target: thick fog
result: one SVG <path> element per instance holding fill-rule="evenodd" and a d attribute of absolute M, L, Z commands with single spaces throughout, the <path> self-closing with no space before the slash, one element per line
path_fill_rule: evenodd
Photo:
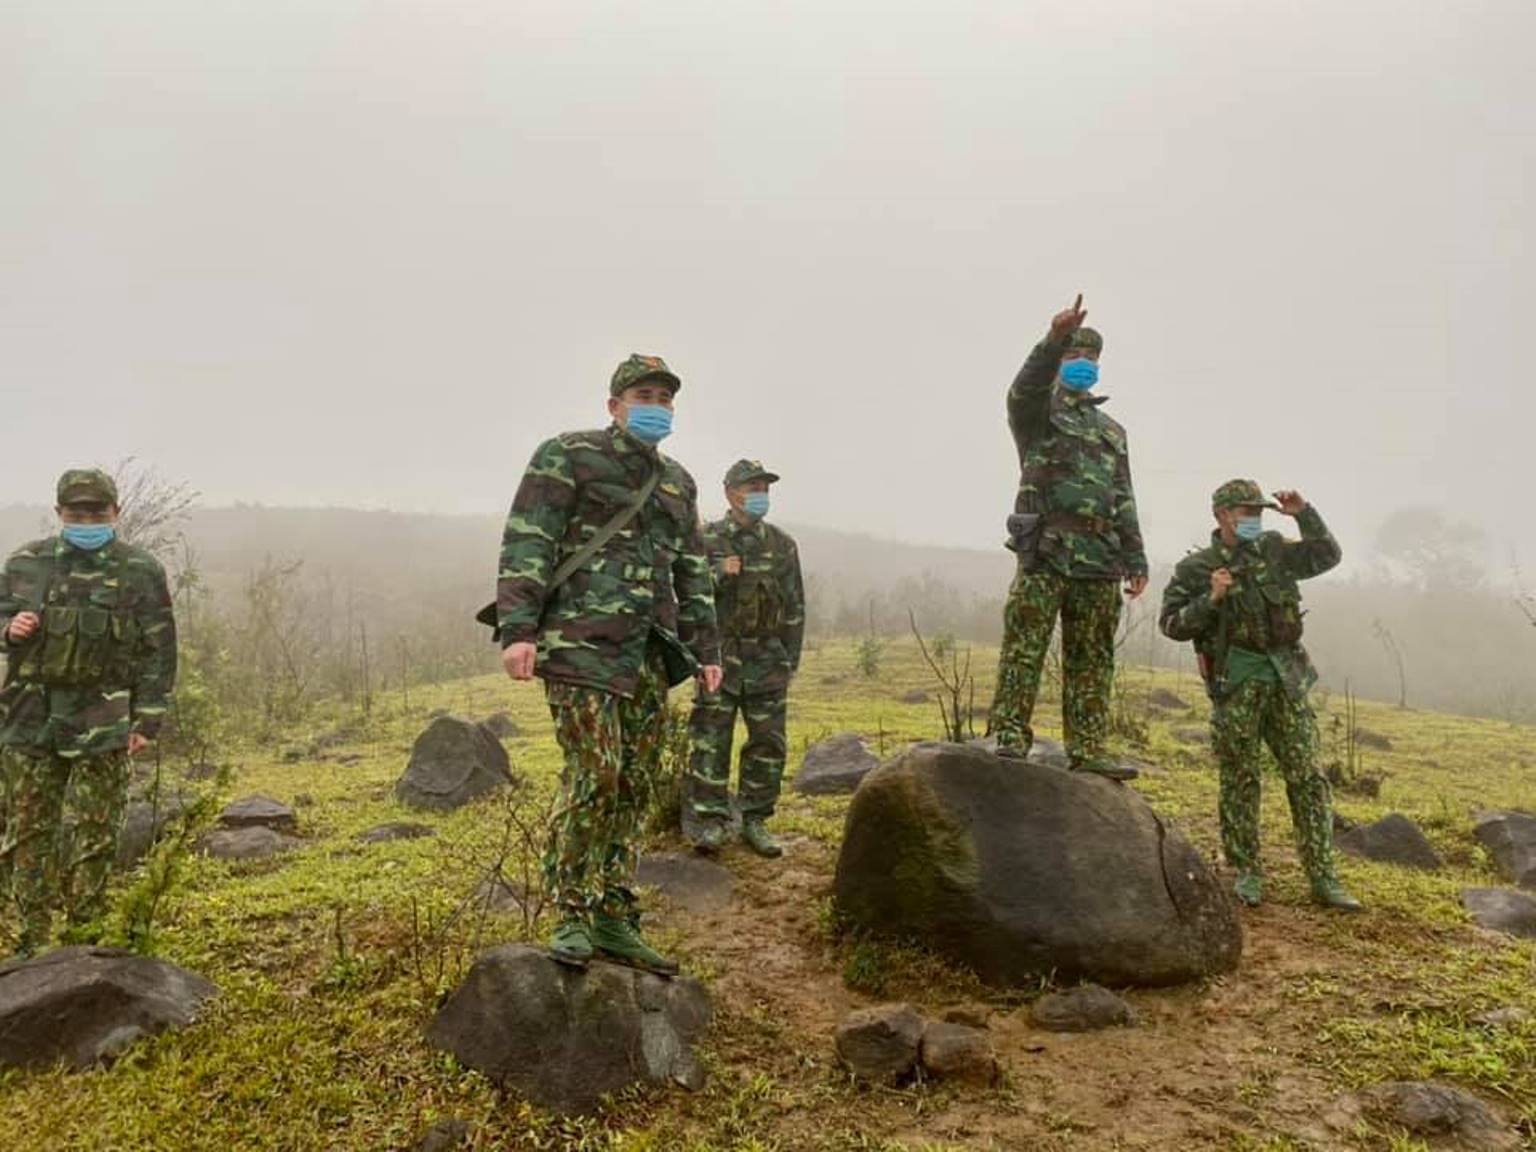
<path fill-rule="evenodd" d="M 665 355 L 684 378 L 671 452 L 694 470 L 714 512 L 723 467 L 740 455 L 760 456 L 785 475 L 776 505 L 785 519 L 940 544 L 995 548 L 1018 471 L 1001 404 L 1009 380 L 1051 315 L 1079 293 L 1106 339 L 1102 389 L 1128 430 L 1150 552 L 1171 560 L 1206 532 L 1209 489 L 1235 473 L 1309 494 L 1359 561 L 1391 508 L 1428 503 L 1485 528 L 1494 558 L 1519 543 L 1536 569 L 1527 499 L 1536 355 L 1523 335 L 1536 303 L 1532 258 L 1536 8 L 1522 0 L 1242 3 L 1082 0 L 1072 3 L 554 3 L 219 0 L 122 4 L 13 0 L 0 6 L 0 356 L 5 395 L 2 501 L 46 502 L 62 465 L 135 455 L 203 492 L 204 501 L 486 513 L 503 509 L 532 447 L 553 431 L 602 423 L 608 373 L 631 349 Z"/>

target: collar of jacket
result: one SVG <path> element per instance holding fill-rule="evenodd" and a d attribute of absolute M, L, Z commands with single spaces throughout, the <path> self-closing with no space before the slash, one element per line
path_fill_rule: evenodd
<path fill-rule="evenodd" d="M 734 535 L 749 535 L 760 540 L 765 534 L 764 520 L 759 519 L 745 525 L 741 524 L 732 512 L 728 511 L 726 515 L 726 519 L 729 525 L 729 531 Z"/>
<path fill-rule="evenodd" d="M 1212 545 L 1218 552 L 1224 561 L 1230 561 L 1247 551 L 1252 552 L 1251 542 L 1238 541 L 1235 545 L 1229 548 L 1222 539 L 1220 529 L 1212 530 L 1211 539 Z M 1245 544 L 1250 546 L 1245 548 Z"/>
<path fill-rule="evenodd" d="M 84 560 L 103 562 L 116 555 L 121 546 L 121 539 L 115 535 L 108 543 L 98 549 L 92 550 L 78 548 L 68 543 L 61 533 L 54 538 L 54 560 L 60 561 L 70 558 L 77 562 Z"/>
<path fill-rule="evenodd" d="M 659 458 L 660 454 L 656 446 L 645 444 L 615 422 L 608 427 L 610 438 L 619 452 L 633 452 Z"/>
<path fill-rule="evenodd" d="M 1077 407 L 1096 408 L 1109 401 L 1109 396 L 1095 393 L 1077 393 L 1058 384 L 1063 396 L 1064 402 L 1070 406 Z"/>

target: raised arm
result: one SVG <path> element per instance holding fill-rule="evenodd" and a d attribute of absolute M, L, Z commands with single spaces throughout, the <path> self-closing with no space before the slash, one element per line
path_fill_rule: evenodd
<path fill-rule="evenodd" d="M 1051 394 L 1063 354 L 1072 335 L 1082 324 L 1086 316 L 1079 293 L 1074 305 L 1053 317 L 1048 334 L 1031 352 L 1012 383 L 1007 396 L 1007 406 L 1010 429 L 1021 452 L 1027 442 L 1043 432 L 1048 422 Z"/>
<path fill-rule="evenodd" d="M 515 643 L 535 643 L 547 589 L 576 495 L 575 477 L 568 451 L 558 439 L 551 439 L 536 449 L 516 493 L 504 527 L 498 571 L 497 596 L 498 637 L 504 649 Z"/>
<path fill-rule="evenodd" d="M 1281 551 L 1281 561 L 1284 569 L 1293 579 L 1302 580 L 1323 574 L 1337 566 L 1343 556 L 1340 547 L 1317 510 L 1295 491 L 1283 491 L 1275 494 L 1283 513 L 1295 518 L 1301 534 L 1300 541 L 1285 541 Z"/>

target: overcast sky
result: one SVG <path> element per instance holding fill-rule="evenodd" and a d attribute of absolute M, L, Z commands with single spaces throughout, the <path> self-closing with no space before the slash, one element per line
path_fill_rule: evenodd
<path fill-rule="evenodd" d="M 1532 234 L 1536 229 L 1536 6 L 1527 0 L 942 2 L 652 3 L 280 0 L 93 3 L 0 0 L 0 502 L 46 500 L 62 465 L 136 455 L 200 489 L 206 501 L 500 511 L 536 443 L 553 432 L 603 423 L 608 374 L 629 350 L 663 354 L 685 379 L 669 451 L 694 470 L 714 514 L 724 466 L 747 454 L 782 471 L 781 517 L 931 542 L 995 547 L 1017 478 L 1002 396 L 1027 350 L 1078 290 L 1106 340 L 1101 387 L 1127 428 L 1150 552 L 1172 559 L 1206 532 L 1209 489 L 1235 473 L 1308 493 L 1358 555 L 1390 506 L 1424 501 L 1480 520 L 1498 542 L 1536 539 L 1528 509 L 1536 422 Z"/>

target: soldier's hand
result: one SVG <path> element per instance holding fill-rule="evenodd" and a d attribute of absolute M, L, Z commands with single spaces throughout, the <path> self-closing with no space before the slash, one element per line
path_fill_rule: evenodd
<path fill-rule="evenodd" d="M 27 611 L 19 613 L 12 618 L 7 629 L 7 639 L 13 643 L 20 643 L 32 637 L 36 632 L 41 623 L 40 618 L 36 613 Z"/>
<path fill-rule="evenodd" d="M 1065 344 L 1068 338 L 1082 326 L 1087 313 L 1082 307 L 1082 294 L 1079 293 L 1073 306 L 1056 314 L 1051 321 L 1049 339 L 1056 344 Z"/>
<path fill-rule="evenodd" d="M 502 653 L 503 666 L 509 676 L 516 681 L 525 681 L 533 678 L 537 651 L 537 644 L 530 642 L 517 642 L 508 646 Z"/>
<path fill-rule="evenodd" d="M 1124 590 L 1126 597 L 1133 601 L 1139 598 L 1145 591 L 1150 578 L 1145 574 L 1138 574 L 1127 577 L 1125 581 Z"/>
<path fill-rule="evenodd" d="M 1294 490 L 1281 490 L 1273 494 L 1283 514 L 1294 517 L 1307 509 L 1308 503 L 1300 493 Z"/>
<path fill-rule="evenodd" d="M 1220 602 L 1234 583 L 1233 574 L 1227 568 L 1221 568 L 1212 572 L 1210 582 L 1210 595 L 1213 602 Z"/>
<path fill-rule="evenodd" d="M 740 574 L 742 569 L 742 557 L 739 555 L 731 555 L 724 558 L 722 562 L 722 570 L 725 575 L 730 576 L 736 576 Z"/>
<path fill-rule="evenodd" d="M 149 747 L 151 742 L 147 737 L 135 732 L 129 735 L 127 747 L 127 753 L 129 757 L 135 756 Z"/>
<path fill-rule="evenodd" d="M 702 687 L 705 693 L 712 695 L 719 691 L 723 680 L 723 668 L 719 665 L 705 665 L 700 669 L 699 678 Z"/>

